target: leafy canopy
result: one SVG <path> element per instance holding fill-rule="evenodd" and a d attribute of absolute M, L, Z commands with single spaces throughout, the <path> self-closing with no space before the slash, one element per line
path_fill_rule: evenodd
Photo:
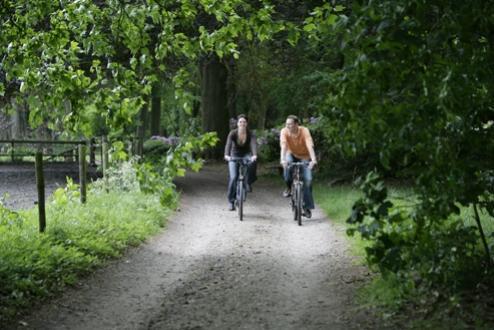
<path fill-rule="evenodd" d="M 201 55 L 214 53 L 220 57 L 239 57 L 239 39 L 265 41 L 282 32 L 286 34 L 289 42 L 295 44 L 301 29 L 294 24 L 276 17 L 276 7 L 268 1 L 255 2 L 236 0 L 226 1 L 197 0 L 132 2 L 112 0 L 102 2 L 90 0 L 69 1 L 23 0 L 18 1 L 6 0 L 2 6 L 0 20 L 0 53 L 5 55 L 0 59 L 0 95 L 5 103 L 14 98 L 26 100 L 30 111 L 29 121 L 34 127 L 46 122 L 53 129 L 66 130 L 91 135 L 96 122 L 103 121 L 112 130 L 117 130 L 130 124 L 151 93 L 152 84 L 164 75 L 178 75 L 173 81 L 177 83 L 178 97 L 184 98 L 183 106 L 186 111 L 192 110 L 192 96 L 183 92 L 184 74 L 179 68 L 198 59 Z"/>

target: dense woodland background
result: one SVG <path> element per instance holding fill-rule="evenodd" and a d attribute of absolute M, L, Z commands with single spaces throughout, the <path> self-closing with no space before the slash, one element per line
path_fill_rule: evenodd
<path fill-rule="evenodd" d="M 3 0 L 0 11 L 0 139 L 75 139 L 107 136 L 116 149 L 121 141 L 137 140 L 136 152 L 155 164 L 175 145 L 169 137 L 178 137 L 182 146 L 188 141 L 213 144 L 215 136 L 202 134 L 215 131 L 219 141 L 205 156 L 220 157 L 232 116 L 246 113 L 261 142 L 261 162 L 276 161 L 278 155 L 277 134 L 288 114 L 298 114 L 313 133 L 320 162 L 318 180 L 349 183 L 358 178 L 364 195 L 348 212 L 349 234 L 356 233 L 368 240 L 367 260 L 383 277 L 398 282 L 405 297 L 420 293 L 426 300 L 455 306 L 480 295 L 484 308 L 492 308 L 493 295 L 494 199 L 494 0 L 453 1 L 445 0 L 318 1 L 185 0 L 181 1 L 69 0 Z M 386 194 L 389 181 L 411 188 L 408 200 L 397 204 Z M 163 148 L 149 138 L 157 135 L 168 138 Z M 145 186 L 152 190 L 156 183 Z"/>

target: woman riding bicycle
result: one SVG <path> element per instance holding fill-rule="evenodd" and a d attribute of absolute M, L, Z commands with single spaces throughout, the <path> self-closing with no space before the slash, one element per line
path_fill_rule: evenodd
<path fill-rule="evenodd" d="M 236 187 L 236 183 L 239 172 L 238 163 L 232 160 L 232 157 L 239 157 L 246 158 L 250 161 L 247 172 L 247 191 L 252 191 L 251 184 L 257 179 L 256 174 L 257 146 L 257 141 L 255 135 L 248 128 L 248 120 L 245 114 L 241 114 L 237 116 L 237 128 L 230 131 L 229 135 L 228 135 L 225 148 L 224 159 L 228 161 L 229 171 L 228 193 L 227 193 L 229 204 L 229 210 L 235 210 Z"/>

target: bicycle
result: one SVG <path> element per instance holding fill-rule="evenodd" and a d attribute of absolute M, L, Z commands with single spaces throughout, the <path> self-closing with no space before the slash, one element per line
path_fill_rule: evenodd
<path fill-rule="evenodd" d="M 243 157 L 231 157 L 230 160 L 236 162 L 239 166 L 237 179 L 236 184 L 236 195 L 235 204 L 237 208 L 240 221 L 243 221 L 243 205 L 246 200 L 247 193 L 246 184 L 248 165 L 251 161 L 247 158 Z"/>
<path fill-rule="evenodd" d="M 303 166 L 307 166 L 307 162 L 293 162 L 288 165 L 289 170 L 293 171 L 292 175 L 291 196 L 290 202 L 294 216 L 294 220 L 297 221 L 299 226 L 303 225 L 302 224 L 303 202 L 303 181 L 301 178 L 301 171 Z"/>

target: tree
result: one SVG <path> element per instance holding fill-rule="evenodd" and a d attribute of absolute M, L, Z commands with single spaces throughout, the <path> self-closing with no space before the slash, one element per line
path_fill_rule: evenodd
<path fill-rule="evenodd" d="M 201 105 L 202 123 L 204 131 L 216 131 L 221 142 L 219 146 L 212 155 L 214 157 L 219 157 L 223 154 L 222 147 L 224 146 L 228 132 L 229 126 L 228 127 L 229 114 L 227 106 L 228 98 L 226 82 L 227 80 L 227 71 L 225 66 L 218 57 L 213 55 L 209 58 L 205 58 L 201 66 L 202 70 L 201 85 L 201 89 L 202 93 L 201 98 L 202 102 Z"/>
<path fill-rule="evenodd" d="M 151 121 L 150 119 L 151 127 L 151 135 L 161 135 L 160 127 L 161 117 L 161 85 L 159 81 L 158 81 L 153 84 L 151 96 Z"/>
<path fill-rule="evenodd" d="M 114 132 L 124 132 L 129 130 L 152 91 L 152 86 L 159 81 L 163 73 L 173 82 L 185 111 L 191 113 L 195 98 L 183 87 L 187 85 L 181 78 L 184 67 L 200 58 L 199 54 L 210 56 L 216 55 L 220 59 L 230 57 L 239 58 L 238 41 L 242 38 L 265 41 L 281 31 L 296 30 L 294 25 L 284 25 L 283 21 L 274 19 L 275 9 L 268 1 L 254 4 L 248 1 L 235 0 L 226 2 L 212 2 L 208 0 L 188 0 L 164 3 L 160 1 L 134 2 L 129 3 L 118 1 L 96 2 L 92 0 L 51 2 L 43 0 L 8 0 L 2 6 L 0 48 L 3 55 L 1 69 L 0 95 L 7 99 L 18 97 L 26 97 L 30 113 L 30 124 L 35 127 L 46 121 L 51 128 L 63 126 L 64 130 L 91 136 L 94 127 L 103 122 Z"/>
<path fill-rule="evenodd" d="M 351 7 L 338 19 L 334 28 L 327 29 L 321 26 L 308 27 L 314 47 L 328 42 L 341 51 L 342 67 L 327 72 L 328 84 L 325 97 L 320 102 L 322 113 L 331 125 L 326 128 L 327 137 L 349 156 L 365 153 L 375 155 L 377 174 L 412 178 L 417 199 L 406 209 L 394 207 L 388 198 L 385 187 L 374 174 L 368 175 L 364 185 L 365 197 L 356 204 L 349 220 L 362 235 L 372 240 L 368 258 L 385 272 L 393 272 L 408 276 L 414 272 L 436 284 L 448 284 L 450 288 L 468 283 L 468 277 L 464 275 L 475 269 L 483 275 L 491 262 L 486 240 L 477 216 L 478 231 L 473 231 L 461 221 L 459 206 L 479 208 L 494 216 L 494 191 L 492 166 L 494 151 L 494 133 L 492 111 L 494 80 L 494 58 L 489 41 L 494 32 L 492 20 L 485 13 L 494 13 L 494 3 L 490 1 L 472 1 L 468 3 L 458 3 L 450 1 L 353 1 Z M 485 261 L 480 261 L 479 245 L 484 248 Z M 455 274 L 448 277 L 447 272 Z"/>

